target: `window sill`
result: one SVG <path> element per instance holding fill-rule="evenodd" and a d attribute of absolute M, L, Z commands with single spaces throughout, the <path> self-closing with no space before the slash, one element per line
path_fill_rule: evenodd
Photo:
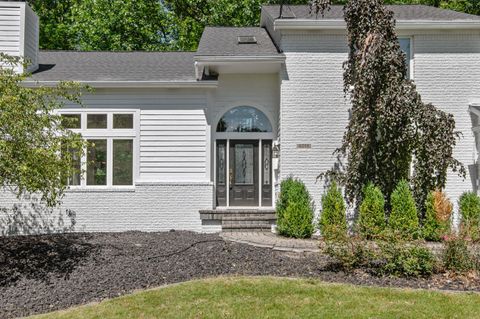
<path fill-rule="evenodd" d="M 88 186 L 86 187 L 72 187 L 67 190 L 66 193 L 92 193 L 96 192 L 100 193 L 117 192 L 127 192 L 125 193 L 135 192 L 135 186 L 117 187 L 105 187 L 101 186 L 97 187 L 93 186 Z"/>

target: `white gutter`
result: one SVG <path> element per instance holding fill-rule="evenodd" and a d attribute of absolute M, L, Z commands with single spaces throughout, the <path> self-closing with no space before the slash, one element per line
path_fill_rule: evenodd
<path fill-rule="evenodd" d="M 197 64 L 214 63 L 216 64 L 221 63 L 227 64 L 228 63 L 246 63 L 244 62 L 253 63 L 284 63 L 286 59 L 284 55 L 280 55 L 266 56 L 195 56 L 195 60 Z"/>
<path fill-rule="evenodd" d="M 346 22 L 342 20 L 322 19 L 324 20 L 304 19 L 276 19 L 274 22 L 274 30 L 346 30 Z M 455 20 L 457 21 L 441 20 L 434 21 L 430 20 L 397 20 L 396 25 L 397 30 L 431 29 L 480 29 L 480 21 L 474 20 Z"/>
<path fill-rule="evenodd" d="M 218 81 L 183 81 L 185 82 L 175 81 L 72 81 L 82 85 L 89 86 L 95 88 L 218 88 Z M 62 81 L 24 81 L 23 84 L 26 87 L 35 87 L 44 86 L 51 87 L 56 86 Z"/>

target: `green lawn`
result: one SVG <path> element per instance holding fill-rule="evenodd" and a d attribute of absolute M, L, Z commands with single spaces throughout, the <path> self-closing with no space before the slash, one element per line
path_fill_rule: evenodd
<path fill-rule="evenodd" d="M 349 285 L 330 284 L 315 280 L 308 280 L 273 278 L 268 277 L 256 278 L 232 277 L 234 278 L 220 278 L 189 282 L 158 289 L 145 291 L 95 304 L 75 308 L 32 318 L 193 318 L 402 318 L 480 318 L 480 294 L 446 293 L 428 291 L 357 287 Z"/>

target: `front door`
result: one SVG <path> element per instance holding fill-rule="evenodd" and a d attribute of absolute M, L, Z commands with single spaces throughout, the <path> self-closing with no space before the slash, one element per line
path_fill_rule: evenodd
<path fill-rule="evenodd" d="M 262 140 L 260 145 L 260 140 L 230 140 L 227 144 L 227 140 L 216 140 L 216 206 L 245 207 L 272 207 L 272 168 L 271 164 L 272 154 L 272 140 Z"/>
<path fill-rule="evenodd" d="M 229 166 L 230 192 L 230 206 L 259 206 L 258 171 L 258 165 L 259 161 L 258 152 L 258 141 L 230 141 L 230 152 L 229 156 L 230 160 Z"/>

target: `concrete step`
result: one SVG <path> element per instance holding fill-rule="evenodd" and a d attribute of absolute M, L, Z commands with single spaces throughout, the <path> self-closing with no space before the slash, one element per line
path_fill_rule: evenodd
<path fill-rule="evenodd" d="M 222 229 L 243 228 L 251 229 L 252 228 L 271 229 L 271 227 L 272 223 L 265 221 L 260 222 L 258 221 L 236 221 L 232 222 L 222 222 Z"/>
<path fill-rule="evenodd" d="M 258 215 L 256 216 L 224 216 L 222 220 L 225 221 L 272 221 L 272 222 L 276 221 L 276 216 L 272 215 Z"/>
<path fill-rule="evenodd" d="M 246 232 L 263 231 L 267 232 L 271 231 L 271 225 L 269 224 L 265 224 L 261 225 L 253 224 L 247 225 L 249 224 L 229 224 L 227 225 L 222 225 L 222 231 L 244 231 Z"/>

